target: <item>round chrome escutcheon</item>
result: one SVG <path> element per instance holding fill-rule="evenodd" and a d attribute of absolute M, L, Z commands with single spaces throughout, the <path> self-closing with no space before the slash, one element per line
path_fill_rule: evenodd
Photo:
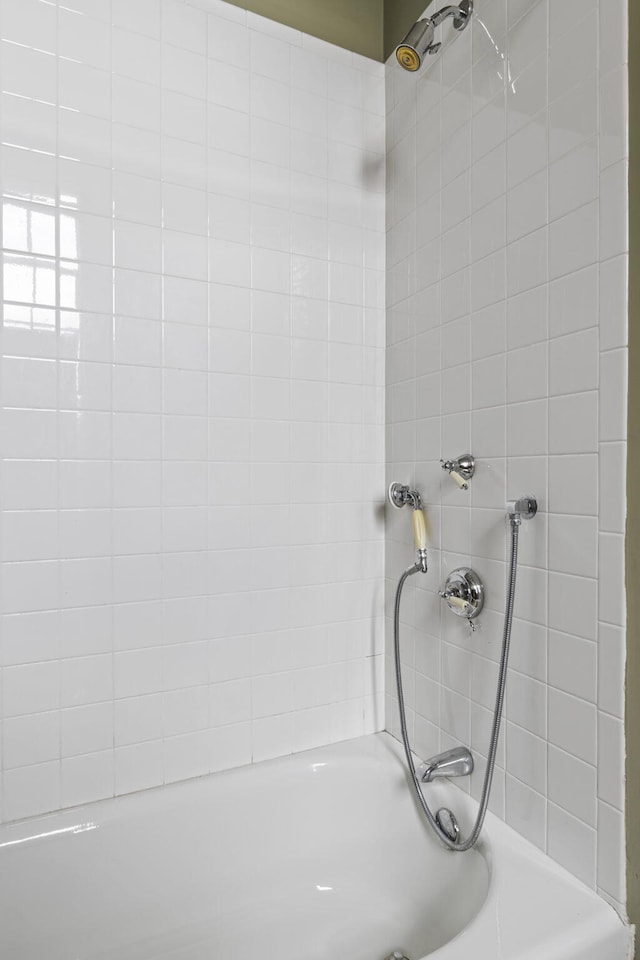
<path fill-rule="evenodd" d="M 472 619 L 478 616 L 484 606 L 484 586 L 476 572 L 470 568 L 460 567 L 451 572 L 448 576 L 440 596 L 446 600 L 450 610 L 457 616 Z"/>

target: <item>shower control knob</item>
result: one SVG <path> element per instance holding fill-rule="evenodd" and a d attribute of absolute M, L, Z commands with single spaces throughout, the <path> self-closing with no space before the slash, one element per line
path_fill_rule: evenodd
<path fill-rule="evenodd" d="M 453 571 L 448 575 L 443 589 L 439 595 L 447 601 L 448 606 L 452 613 L 459 617 L 464 617 L 470 620 L 478 616 L 484 606 L 484 587 L 478 575 L 471 568 L 461 567 Z"/>
<path fill-rule="evenodd" d="M 463 454 L 455 459 L 441 460 L 442 469 L 448 472 L 462 490 L 468 490 L 469 486 L 469 482 L 473 477 L 475 472 L 476 464 L 475 458 L 470 454 Z"/>

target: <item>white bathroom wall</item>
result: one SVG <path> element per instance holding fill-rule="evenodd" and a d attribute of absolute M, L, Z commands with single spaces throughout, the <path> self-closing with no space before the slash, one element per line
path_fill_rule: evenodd
<path fill-rule="evenodd" d="M 426 500 L 431 527 L 430 573 L 409 588 L 403 610 L 403 649 L 413 742 L 423 756 L 459 742 L 470 743 L 479 761 L 470 789 L 479 796 L 495 694 L 506 578 L 505 500 L 530 493 L 538 498 L 542 513 L 523 528 L 505 722 L 490 808 L 525 836 L 624 911 L 623 776 L 624 565 L 627 299 L 627 209 L 626 5 L 624 1 L 477 0 L 472 28 L 453 36 L 420 74 L 406 74 L 391 59 L 387 66 L 388 184 L 387 479 L 418 484 Z M 436 592 L 449 571 L 463 563 L 475 567 L 487 586 L 487 608 L 475 633 L 443 609 Z M 398 573 L 411 562 L 410 522 L 404 511 L 388 511 L 387 590 L 390 604 Z M 438 461 L 469 451 L 478 459 L 477 475 L 465 494 L 442 472 Z M 397 733 L 397 706 L 389 658 L 387 724 Z"/>
<path fill-rule="evenodd" d="M 384 94 L 381 66 L 215 0 L 64 0 L 0 0 L 2 245 L 4 250 L 0 445 L 2 817 L 11 819 L 197 775 L 381 728 L 384 273 Z M 623 910 L 623 567 L 626 339 L 626 54 L 624 1 L 477 0 L 474 23 L 415 77 L 387 65 L 388 190 L 387 478 L 417 483 L 428 504 L 432 540 L 429 577 L 408 588 L 403 611 L 403 649 L 413 742 L 423 755 L 456 742 L 470 742 L 483 774 L 505 597 L 505 497 L 534 493 L 542 513 L 524 528 L 505 727 L 492 801 L 493 810 Z M 443 612 L 435 593 L 447 571 L 469 561 L 487 582 L 487 608 L 474 635 Z M 387 517 L 387 595 L 413 554 L 406 512 Z M 469 450 L 478 457 L 478 474 L 466 495 L 441 473 L 438 460 Z M 387 723 L 397 733 L 392 674 L 388 675 Z"/>
<path fill-rule="evenodd" d="M 2 815 L 9 820 L 279 755 L 381 728 L 383 528 L 377 502 L 383 485 L 384 215 L 384 67 L 216 0 L 195 4 L 172 0 L 4 0 L 0 4 L 2 243 L 4 254 L 0 444 Z"/>

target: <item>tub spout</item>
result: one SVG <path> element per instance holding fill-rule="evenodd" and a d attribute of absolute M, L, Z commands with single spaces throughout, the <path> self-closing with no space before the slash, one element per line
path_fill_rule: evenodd
<path fill-rule="evenodd" d="M 436 778 L 443 777 L 458 777 L 471 775 L 474 767 L 473 757 L 469 749 L 465 747 L 457 747 L 446 751 L 431 758 L 419 767 L 417 773 L 421 782 L 430 782 Z"/>

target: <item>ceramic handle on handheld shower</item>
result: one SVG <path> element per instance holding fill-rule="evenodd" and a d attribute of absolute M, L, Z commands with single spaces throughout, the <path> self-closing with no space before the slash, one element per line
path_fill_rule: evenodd
<path fill-rule="evenodd" d="M 425 551 L 427 546 L 427 529 L 425 516 L 423 510 L 419 508 L 413 510 L 412 516 L 414 540 L 417 551 Z"/>
<path fill-rule="evenodd" d="M 412 520 L 414 539 L 417 555 L 417 567 L 422 573 L 426 573 L 428 568 L 427 555 L 427 523 L 425 513 L 421 507 L 415 507 L 412 513 Z"/>
<path fill-rule="evenodd" d="M 388 498 L 392 506 L 399 509 L 408 504 L 412 506 L 412 522 L 415 544 L 418 557 L 415 568 L 423 573 L 427 573 L 427 520 L 422 508 L 422 502 L 418 490 L 412 490 L 406 485 L 396 482 L 392 482 L 389 487 Z"/>

